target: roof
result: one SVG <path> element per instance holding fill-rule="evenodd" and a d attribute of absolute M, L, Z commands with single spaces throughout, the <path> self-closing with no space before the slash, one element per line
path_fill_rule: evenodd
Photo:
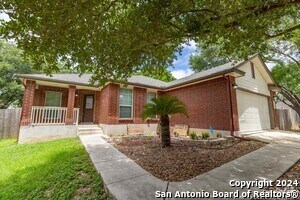
<path fill-rule="evenodd" d="M 18 74 L 17 77 L 22 78 L 28 79 L 35 80 L 45 81 L 62 83 L 71 84 L 77 85 L 94 87 L 98 87 L 96 84 L 92 85 L 89 81 L 92 75 L 93 74 L 85 74 L 81 76 L 77 74 L 55 74 L 51 76 L 44 74 Z M 128 79 L 128 84 L 143 86 L 147 87 L 162 88 L 166 83 L 166 82 L 149 77 L 144 76 L 140 75 L 134 75 Z"/>
<path fill-rule="evenodd" d="M 141 75 L 134 75 L 128 79 L 128 85 L 134 85 L 153 88 L 164 90 L 191 83 L 211 78 L 221 75 L 229 73 L 234 72 L 242 76 L 246 73 L 238 69 L 241 66 L 250 60 L 258 56 L 260 59 L 262 61 L 258 53 L 247 60 L 242 62 L 230 62 L 195 74 L 179 79 L 167 83 L 163 81 Z M 89 81 L 92 75 L 90 74 L 85 74 L 81 76 L 77 74 L 55 74 L 51 77 L 44 74 L 18 74 L 17 77 L 22 78 L 34 80 L 39 80 L 44 81 L 55 82 L 93 87 L 97 87 L 97 85 L 91 85 Z"/>
<path fill-rule="evenodd" d="M 234 68 L 242 62 L 237 63 L 231 62 L 228 63 L 224 64 L 217 67 L 213 68 L 197 73 L 191 75 L 183 78 L 172 81 L 173 82 L 166 83 L 165 88 L 171 88 L 177 86 L 182 85 L 209 78 L 214 77 L 219 75 L 224 74 L 231 72 L 237 72 L 242 75 L 244 75 L 244 72 Z"/>

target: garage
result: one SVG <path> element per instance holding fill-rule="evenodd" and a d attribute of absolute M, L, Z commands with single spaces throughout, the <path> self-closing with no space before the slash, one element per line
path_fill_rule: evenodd
<path fill-rule="evenodd" d="M 270 119 L 268 103 L 268 99 L 267 97 L 239 90 L 237 90 L 237 101 L 238 107 L 239 127 L 241 132 L 250 131 L 254 131 L 261 130 L 270 129 Z"/>

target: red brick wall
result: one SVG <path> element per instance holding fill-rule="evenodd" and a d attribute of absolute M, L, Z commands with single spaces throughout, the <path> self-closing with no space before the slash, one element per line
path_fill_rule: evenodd
<path fill-rule="evenodd" d="M 26 126 L 24 125 L 29 125 L 30 121 L 31 113 L 32 106 L 34 105 L 35 89 L 35 81 L 33 81 L 27 80 L 23 98 L 22 109 L 21 123 L 19 124 Z"/>
<path fill-rule="evenodd" d="M 106 124 L 121 124 L 135 123 L 137 124 L 144 123 L 146 122 L 141 119 L 141 114 L 143 110 L 143 107 L 146 102 L 147 98 L 147 89 L 144 88 L 134 87 L 133 92 L 133 119 L 119 119 L 119 92 L 120 86 L 116 84 L 110 84 L 101 90 L 100 101 L 99 105 L 100 109 L 99 119 L 99 123 Z M 151 120 L 151 123 L 155 123 L 158 121 L 156 120 Z"/>
<path fill-rule="evenodd" d="M 99 105 L 100 97 L 100 91 L 84 90 L 80 89 L 76 89 L 75 101 L 74 108 L 80 108 L 79 119 L 79 123 L 83 122 L 82 121 L 82 106 L 83 102 L 82 102 L 84 94 L 94 94 L 94 111 L 93 122 L 97 124 L 99 120 L 99 114 L 101 109 Z M 44 106 L 45 104 L 45 96 L 47 91 L 51 91 L 62 92 L 62 102 L 61 106 L 63 107 L 67 107 L 68 105 L 68 95 L 69 89 L 67 88 L 63 88 L 47 86 L 39 86 L 35 91 L 34 101 L 34 105 L 32 106 Z"/>
<path fill-rule="evenodd" d="M 143 88 L 134 87 L 133 94 L 133 101 L 134 105 L 133 110 L 134 110 L 133 115 L 133 122 L 136 123 L 143 123 L 145 122 L 141 119 L 141 115 L 143 111 L 143 107 L 147 100 L 147 89 Z"/>
<path fill-rule="evenodd" d="M 119 85 L 115 84 L 108 84 L 108 85 L 104 87 L 101 91 L 100 98 L 100 108 L 99 123 L 104 124 L 117 124 L 118 122 L 118 115 L 119 111 L 118 107 L 119 91 Z"/>
<path fill-rule="evenodd" d="M 180 88 L 165 92 L 165 94 L 174 95 L 176 96 L 184 102 L 187 108 L 189 115 L 189 119 L 184 116 L 177 115 L 173 115 L 171 119 L 171 125 L 180 124 L 188 124 L 192 128 L 209 129 L 211 125 L 215 130 L 230 130 L 230 125 L 231 121 L 230 110 L 229 96 L 228 89 L 228 81 L 225 77 L 211 80 L 188 86 Z M 236 97 L 232 97 L 233 101 L 236 106 Z M 234 108 L 235 115 L 237 116 L 237 108 Z M 233 95 L 235 92 L 233 90 Z"/>
<path fill-rule="evenodd" d="M 32 106 L 44 106 L 45 104 L 45 96 L 47 91 L 49 91 L 62 92 L 62 101 L 61 106 L 63 107 L 67 107 L 68 97 L 68 88 L 51 87 L 49 86 L 39 86 L 38 89 L 35 90 L 34 105 Z"/>
<path fill-rule="evenodd" d="M 74 121 L 73 116 L 73 111 L 75 103 L 75 98 L 76 86 L 69 86 L 68 94 L 67 111 L 67 115 L 66 124 L 68 125 L 72 125 Z"/>

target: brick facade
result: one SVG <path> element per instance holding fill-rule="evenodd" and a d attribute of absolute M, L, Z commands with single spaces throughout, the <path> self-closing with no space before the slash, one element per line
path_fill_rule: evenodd
<path fill-rule="evenodd" d="M 190 128 L 209 129 L 211 125 L 215 130 L 225 130 L 230 131 L 232 122 L 230 104 L 230 91 L 232 96 L 232 104 L 234 124 L 235 130 L 239 130 L 236 92 L 231 85 L 235 83 L 235 78 L 230 76 L 230 82 L 228 77 L 223 77 L 214 79 L 183 87 L 163 92 L 158 90 L 158 95 L 166 94 L 175 95 L 185 103 L 189 114 L 189 119 L 184 116 L 176 115 L 172 116 L 171 121 L 171 125 L 180 124 L 188 124 Z M 55 91 L 62 92 L 62 107 L 68 107 L 68 124 L 73 123 L 72 114 L 73 107 L 80 108 L 79 119 L 80 124 L 82 115 L 83 98 L 85 94 L 94 94 L 94 104 L 93 123 L 98 124 L 112 124 L 133 123 L 137 124 L 146 123 L 141 118 L 142 111 L 147 98 L 147 88 L 133 87 L 133 118 L 130 120 L 123 120 L 119 119 L 119 93 L 120 85 L 111 83 L 105 86 L 101 91 L 86 90 L 76 89 L 75 85 L 68 88 L 60 88 L 56 87 L 40 86 L 36 90 L 34 81 L 27 81 L 27 83 L 24 95 L 22 122 L 28 125 L 32 106 L 44 106 L 46 91 Z M 151 120 L 151 124 L 157 122 L 157 120 Z"/>
<path fill-rule="evenodd" d="M 190 128 L 209 129 L 211 125 L 215 130 L 225 130 L 229 131 L 231 127 L 230 102 L 228 90 L 228 79 L 224 77 L 215 79 L 172 90 L 166 92 L 163 94 L 174 95 L 176 96 L 185 103 L 189 114 L 189 118 L 180 115 L 176 115 L 172 116 L 170 122 L 173 127 L 176 124 L 188 124 Z M 235 121 L 237 121 L 237 108 L 236 97 L 231 98 L 233 101 Z M 235 95 L 235 91 L 232 91 L 234 97 Z M 239 126 L 235 126 L 236 130 Z"/>
<path fill-rule="evenodd" d="M 47 91 L 60 92 L 62 93 L 62 96 L 61 107 L 67 107 L 68 99 L 68 88 L 61 88 L 57 87 L 43 86 L 39 85 L 37 89 L 35 91 L 34 101 L 34 105 L 32 106 L 44 106 L 45 104 L 45 99 L 46 93 Z"/>
<path fill-rule="evenodd" d="M 69 86 L 68 95 L 67 111 L 67 115 L 66 124 L 68 125 L 72 125 L 74 123 L 73 114 L 74 107 L 75 103 L 75 96 L 76 86 Z"/>
<path fill-rule="evenodd" d="M 133 100 L 134 104 L 133 111 L 133 122 L 136 123 L 143 123 L 145 122 L 141 119 L 141 115 L 143 111 L 143 107 L 147 100 L 147 89 L 143 88 L 134 87 L 133 94 Z"/>
<path fill-rule="evenodd" d="M 35 81 L 33 81 L 27 80 L 23 98 L 22 111 L 21 120 L 20 125 L 29 125 L 30 121 L 32 106 L 34 106 L 35 90 Z"/>
<path fill-rule="evenodd" d="M 119 110 L 118 112 L 119 87 L 120 89 L 119 85 L 115 84 L 108 84 L 108 85 L 104 87 L 101 91 L 100 98 L 100 103 L 99 107 L 100 107 L 99 123 L 104 124 L 117 124 L 118 122 L 118 116 Z"/>

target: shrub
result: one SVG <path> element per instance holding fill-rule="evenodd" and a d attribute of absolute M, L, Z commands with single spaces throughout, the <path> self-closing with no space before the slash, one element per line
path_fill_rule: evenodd
<path fill-rule="evenodd" d="M 189 133 L 189 135 L 190 139 L 195 140 L 197 139 L 197 135 L 196 132 L 192 131 L 194 132 Z"/>
<path fill-rule="evenodd" d="M 209 139 L 209 133 L 207 132 L 203 132 L 202 135 L 202 139 L 206 140 Z"/>
<path fill-rule="evenodd" d="M 146 134 L 146 139 L 149 140 L 150 140 L 154 137 L 150 134 L 148 134 L 147 136 Z"/>
<path fill-rule="evenodd" d="M 222 133 L 217 133 L 216 137 L 217 135 L 217 138 L 221 138 L 222 137 Z"/>

